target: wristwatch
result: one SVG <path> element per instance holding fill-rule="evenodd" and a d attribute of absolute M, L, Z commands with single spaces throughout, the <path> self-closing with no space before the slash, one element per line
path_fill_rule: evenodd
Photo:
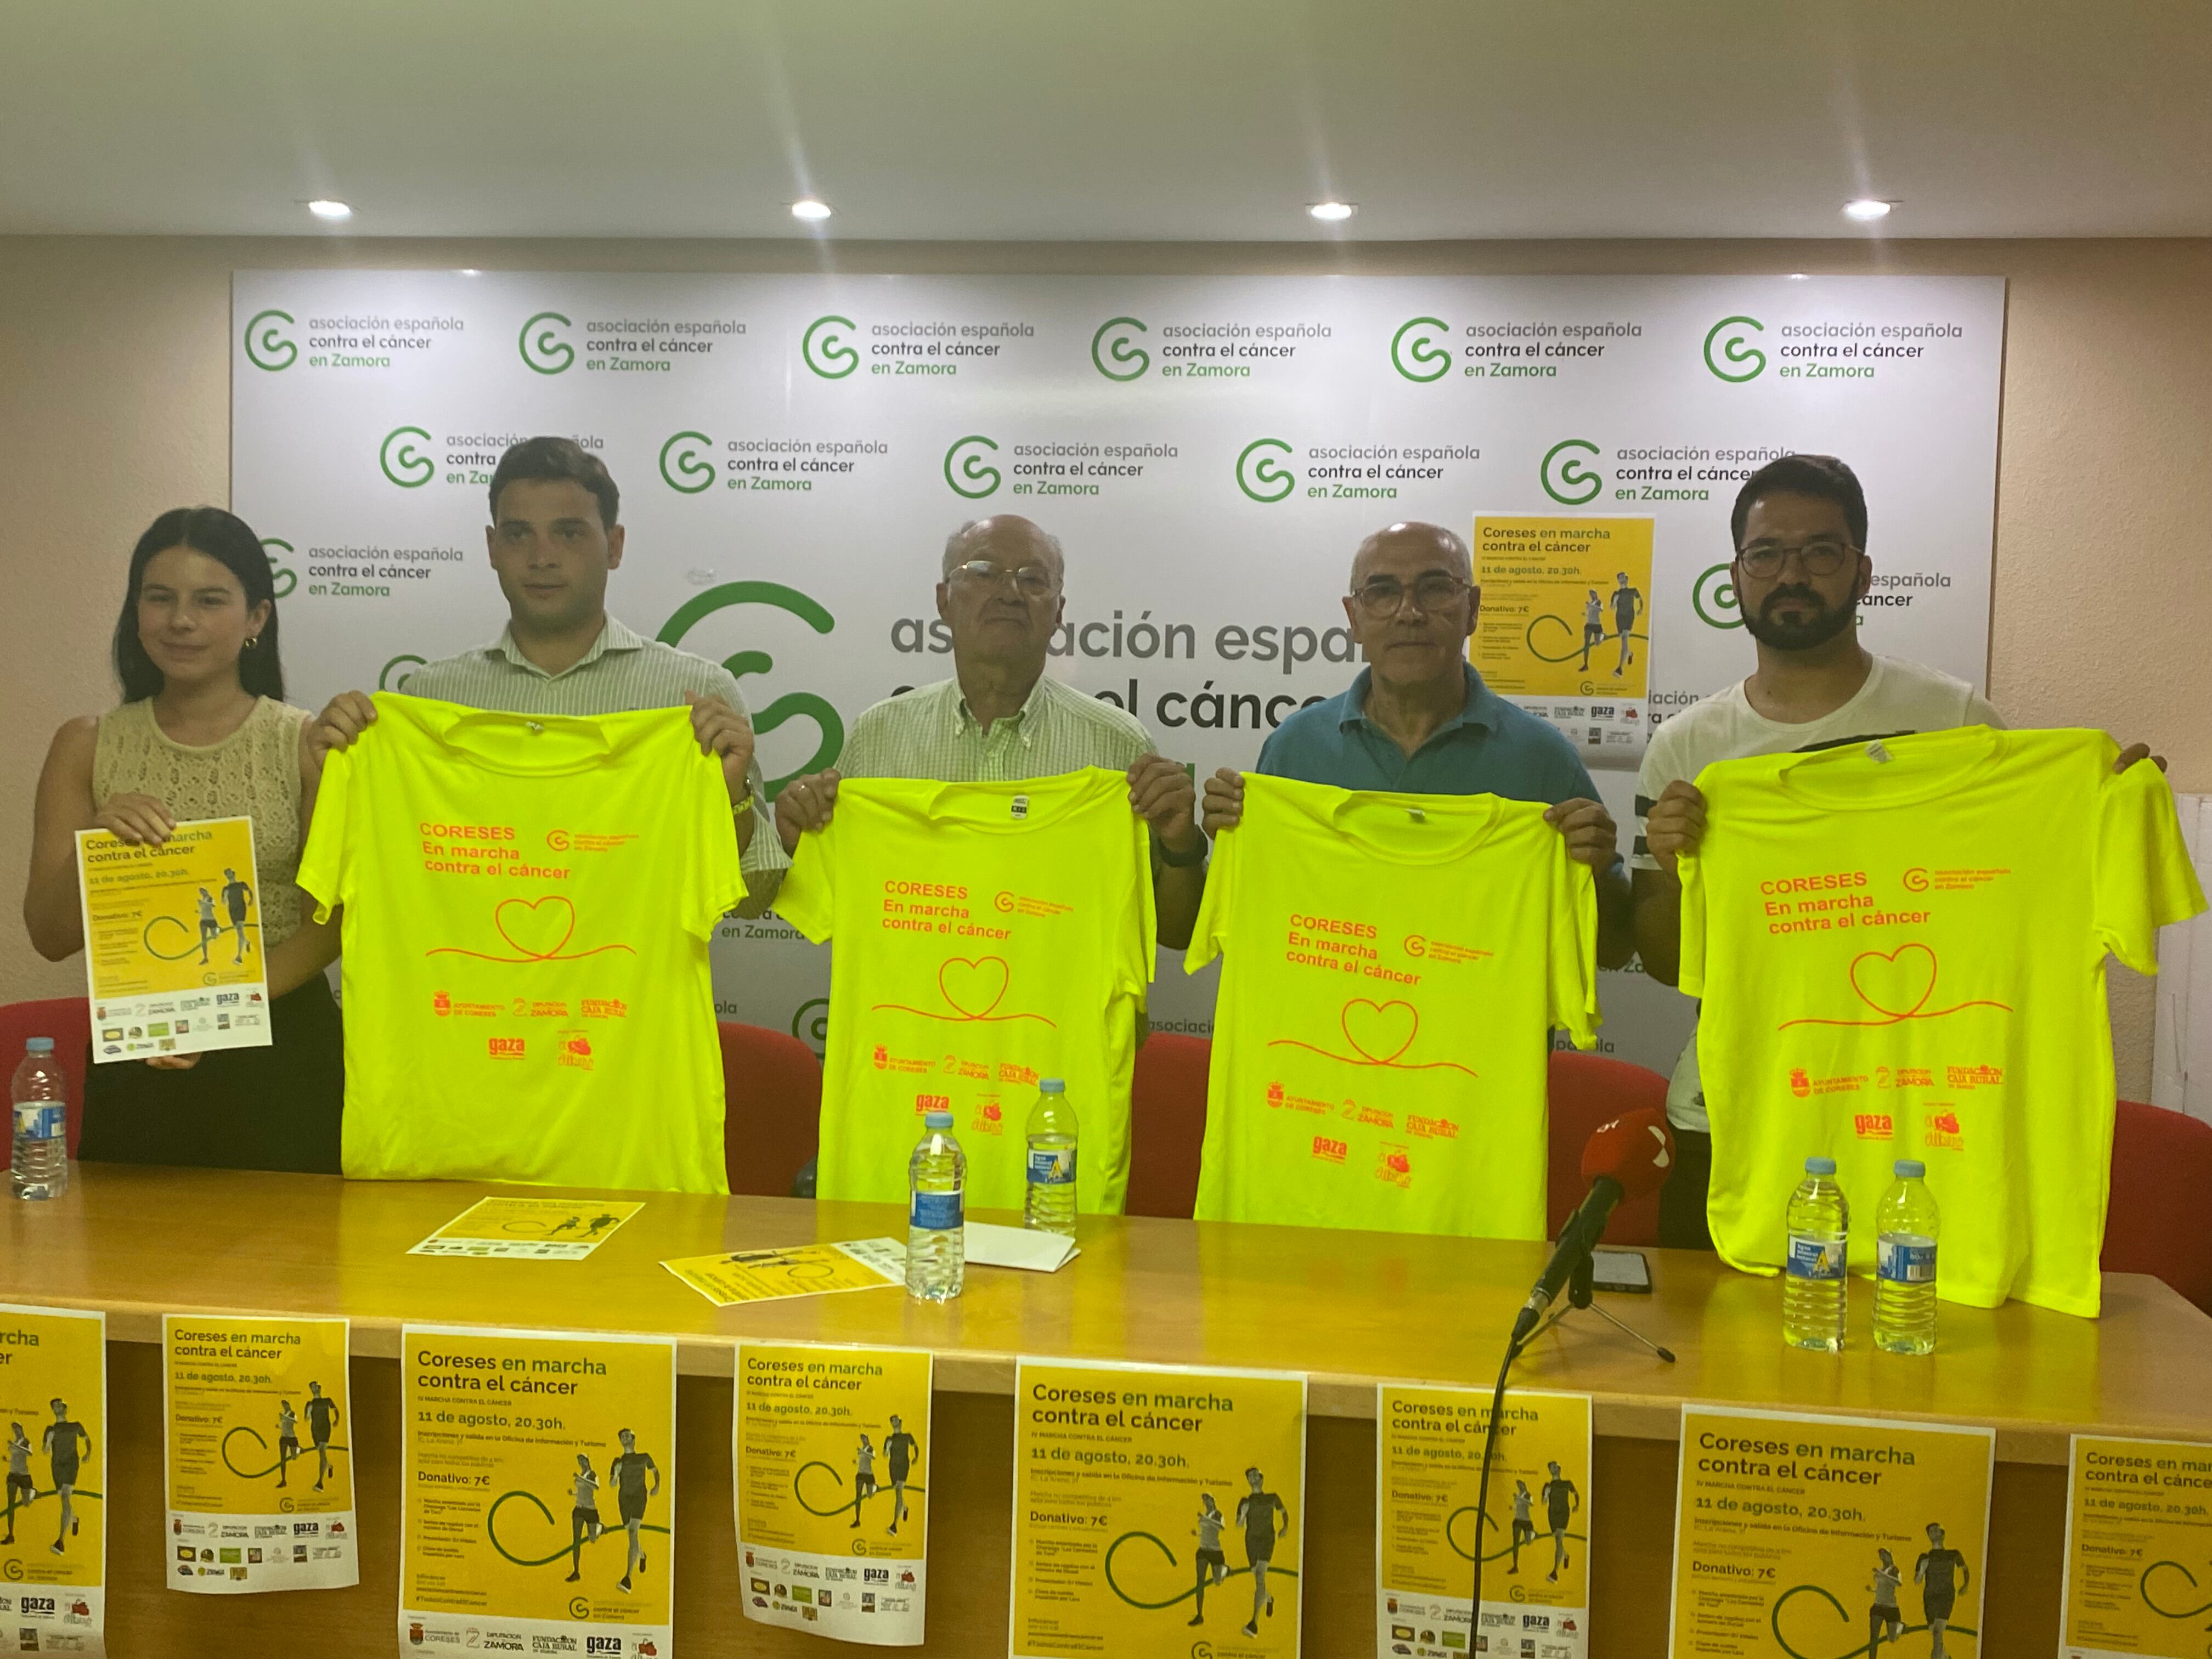
<path fill-rule="evenodd" d="M 1177 856 L 1163 840 L 1156 840 L 1163 863 L 1170 867 L 1182 868 L 1197 867 L 1205 864 L 1210 856 L 1210 843 L 1201 832 L 1200 845 L 1191 855 Z"/>

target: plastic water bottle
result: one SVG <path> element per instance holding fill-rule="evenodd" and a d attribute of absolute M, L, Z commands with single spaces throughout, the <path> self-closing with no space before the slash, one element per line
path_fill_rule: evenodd
<path fill-rule="evenodd" d="M 1076 1229 L 1079 1120 L 1074 1107 L 1066 1097 L 1064 1079 L 1050 1077 L 1041 1080 L 1039 1095 L 1027 1122 L 1027 1177 L 1024 1217 L 1025 1227 L 1073 1237 Z"/>
<path fill-rule="evenodd" d="M 28 1038 L 25 1054 L 13 1075 L 11 1095 L 14 1129 L 10 1181 L 13 1195 L 27 1200 L 59 1198 L 68 1189 L 69 1174 L 65 1117 L 66 1084 L 50 1036 Z"/>
<path fill-rule="evenodd" d="M 1877 1273 L 1874 1307 L 1874 1340 L 1879 1349 L 1895 1353 L 1927 1354 L 1936 1347 L 1937 1255 L 1940 1220 L 1937 1204 L 1925 1185 L 1925 1165 L 1917 1160 L 1899 1160 L 1893 1168 L 1896 1177 L 1881 1199 L 1874 1218 L 1877 1235 Z"/>
<path fill-rule="evenodd" d="M 960 1297 L 964 1280 L 964 1193 L 966 1158 L 951 1133 L 953 1117 L 950 1111 L 931 1110 L 925 1116 L 926 1132 L 910 1158 L 907 1288 L 911 1297 L 943 1302 Z"/>
<path fill-rule="evenodd" d="M 1816 1157 L 1806 1159 L 1804 1176 L 1790 1198 L 1786 1214 L 1788 1242 L 1784 1292 L 1784 1337 L 1790 1346 L 1835 1352 L 1843 1348 L 1846 1315 L 1849 1212 L 1847 1201 L 1835 1178 L 1836 1164 L 1832 1158 Z"/>

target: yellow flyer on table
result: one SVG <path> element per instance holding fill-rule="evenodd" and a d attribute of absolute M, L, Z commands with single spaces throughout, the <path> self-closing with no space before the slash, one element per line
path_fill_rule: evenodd
<path fill-rule="evenodd" d="M 1676 1659 L 1799 1659 L 1809 1655 L 1864 1653 L 1870 1643 L 1907 1655 L 1978 1653 L 1995 1432 L 1907 1421 L 1683 1407 L 1668 1651 Z"/>
<path fill-rule="evenodd" d="M 2212 1649 L 2206 1630 L 2212 1613 L 2212 1444 L 2076 1436 L 2071 1438 L 2071 1468 L 2061 1650 L 2063 1659 L 2197 1659 Z"/>
<path fill-rule="evenodd" d="M 161 847 L 130 844 L 105 830 L 78 830 L 76 842 L 95 1061 L 108 1062 L 271 1043 L 252 821 L 240 817 L 181 822 Z"/>
<path fill-rule="evenodd" d="M 1023 1359 L 1018 1364 L 1010 1652 L 1014 1659 L 1294 1659 L 1300 1650 L 1300 1573 L 1308 1521 L 1304 1501 L 1305 1378 L 1283 1374 Z"/>
<path fill-rule="evenodd" d="M 904 1285 L 906 1247 L 902 1242 L 886 1237 L 835 1243 L 764 1249 L 665 1261 L 663 1267 L 718 1306 Z"/>
<path fill-rule="evenodd" d="M 1474 519 L 1472 551 L 1482 603 L 1468 657 L 1492 690 L 1545 718 L 1567 735 L 1589 764 L 1632 767 L 1640 763 L 1649 725 L 1649 628 L 1653 561 L 1653 521 L 1650 518 L 1481 514 Z M 1562 444 L 1545 468 L 1547 483 L 1561 467 L 1571 477 L 1578 465 L 1571 444 Z"/>
<path fill-rule="evenodd" d="M 608 1200 L 599 1197 L 499 1197 L 483 1199 L 408 1250 L 409 1255 L 573 1261 L 588 1257 L 645 1205 L 641 1201 Z"/>
<path fill-rule="evenodd" d="M 348 1365 L 349 1327 L 344 1319 L 231 1319 L 169 1315 L 164 1318 L 167 1530 L 163 1540 L 164 1572 L 173 1589 L 199 1593 L 228 1594 L 344 1587 L 358 1583 Z"/>
<path fill-rule="evenodd" d="M 1482 1453 L 1492 1407 L 1490 1392 L 1386 1382 L 1377 1388 L 1377 1653 L 1395 1655 L 1402 1646 L 1419 1659 L 1460 1659 L 1469 1651 L 1518 1656 L 1523 1639 L 1553 1659 L 1583 1659 L 1589 1651 L 1592 1459 L 1590 1400 L 1587 1395 L 1515 1390 L 1506 1395 L 1492 1462 L 1486 1514 L 1477 1524 Z M 1478 1537 L 1484 1565 L 1482 1617 L 1470 1618 Z"/>
<path fill-rule="evenodd" d="M 672 1340 L 577 1332 L 520 1332 L 410 1324 L 404 1328 L 401 1363 L 403 1431 L 399 1650 L 404 1656 L 464 1645 L 625 1659 L 667 1659 L 672 1650 L 675 1494 L 675 1348 Z"/>
<path fill-rule="evenodd" d="M 933 1359 L 929 1352 L 890 1348 L 740 1342 L 737 1352 L 733 1443 L 736 1521 L 746 1618 L 848 1641 L 881 1645 L 920 1645 L 924 1640 Z"/>
<path fill-rule="evenodd" d="M 108 1477 L 104 1314 L 0 1304 L 0 1434 L 7 1437 L 5 1536 L 0 1538 L 0 1595 L 10 1609 L 0 1622 L 9 1652 L 104 1655 L 106 1498 Z"/>

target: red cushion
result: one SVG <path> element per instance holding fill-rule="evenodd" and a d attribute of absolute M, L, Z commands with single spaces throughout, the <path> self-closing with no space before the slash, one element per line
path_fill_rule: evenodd
<path fill-rule="evenodd" d="M 1595 1130 L 1624 1113 L 1647 1106 L 1664 1112 L 1668 1079 L 1643 1066 L 1601 1055 L 1572 1051 L 1554 1051 L 1549 1055 L 1548 1077 L 1550 1114 L 1548 1137 L 1547 1220 L 1549 1235 L 1554 1237 L 1589 1190 L 1579 1172 L 1583 1148 Z M 1659 1202 L 1656 1193 L 1619 1206 L 1610 1218 L 1603 1242 L 1623 1247 L 1650 1247 L 1657 1244 Z"/>
<path fill-rule="evenodd" d="M 81 996 L 21 1002 L 0 1006 L 0 1066 L 9 1077 L 24 1055 L 27 1039 L 34 1036 L 51 1036 L 67 1081 L 67 1133 L 70 1149 L 74 1156 L 80 1134 L 90 1030 L 89 1010 L 86 999 Z"/>
<path fill-rule="evenodd" d="M 2212 1191 L 2212 1125 L 2176 1111 L 2122 1099 L 2116 1105 L 2109 1206 L 2100 1265 L 2105 1271 L 2149 1273 L 2160 1278 L 2198 1308 L 2212 1314 L 2212 1220 L 2208 1220 L 2204 1198 Z"/>
<path fill-rule="evenodd" d="M 1194 1210 L 1206 1121 L 1211 1042 L 1206 1038 L 1153 1032 L 1137 1052 L 1133 1076 L 1133 1149 L 1125 1211 L 1131 1215 L 1189 1218 Z"/>
<path fill-rule="evenodd" d="M 773 1197 L 789 1196 L 799 1169 L 816 1155 L 822 1090 L 822 1068 L 813 1051 L 794 1036 L 765 1028 L 723 1021 L 718 1025 L 725 1080 L 726 1111 L 725 1141 L 726 1177 L 732 1194 Z"/>

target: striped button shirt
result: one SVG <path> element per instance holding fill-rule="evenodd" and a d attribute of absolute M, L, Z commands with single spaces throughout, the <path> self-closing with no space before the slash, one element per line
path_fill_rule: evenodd
<path fill-rule="evenodd" d="M 684 705 L 685 693 L 720 697 L 742 714 L 750 717 L 734 677 L 719 665 L 654 641 L 648 641 L 610 616 L 599 639 L 576 664 L 551 675 L 523 655 L 508 626 L 495 643 L 418 667 L 404 682 L 404 693 L 478 708 L 528 714 L 595 715 Z M 774 830 L 757 757 L 748 770 L 756 830 L 740 862 L 749 892 L 741 912 L 755 915 L 771 901 L 790 860 Z"/>
<path fill-rule="evenodd" d="M 1125 711 L 1042 676 L 1018 713 L 994 720 L 987 732 L 969 709 L 956 678 L 935 683 L 876 703 L 859 716 L 836 765 L 842 777 L 923 779 L 951 782 L 1010 781 L 1057 775 L 1094 765 L 1121 772 L 1156 747 L 1142 724 Z"/>

